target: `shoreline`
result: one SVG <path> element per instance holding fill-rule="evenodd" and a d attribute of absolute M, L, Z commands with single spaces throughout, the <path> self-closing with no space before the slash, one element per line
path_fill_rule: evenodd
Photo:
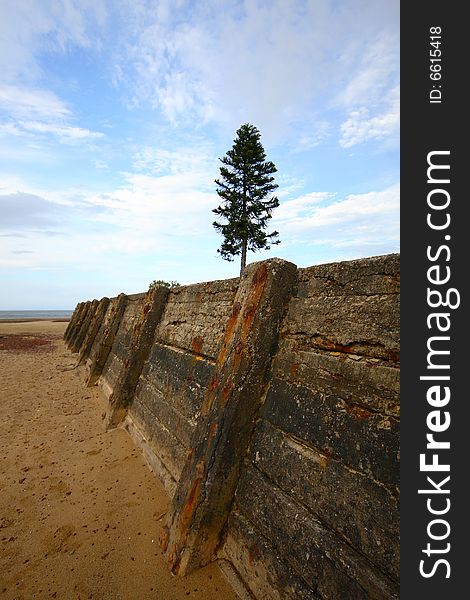
<path fill-rule="evenodd" d="M 0 323 L 26 323 L 39 321 L 40 322 L 54 322 L 65 323 L 70 321 L 70 318 L 46 318 L 48 317 L 42 318 L 37 317 L 35 318 L 22 318 L 4 319 L 0 318 Z"/>

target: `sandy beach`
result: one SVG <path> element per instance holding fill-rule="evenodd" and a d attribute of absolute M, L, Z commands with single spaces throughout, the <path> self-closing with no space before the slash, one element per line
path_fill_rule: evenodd
<path fill-rule="evenodd" d="M 76 357 L 65 348 L 62 339 L 67 323 L 47 321 L 22 322 L 0 322 L 0 548 L 0 598 L 20 600 L 50 598 L 73 600 L 97 599 L 124 600 L 163 599 L 235 600 L 237 597 L 215 564 L 209 566 L 185 578 L 176 578 L 169 572 L 158 544 L 159 527 L 168 507 L 168 499 L 162 486 L 149 469 L 127 433 L 120 429 L 105 434 L 101 425 L 105 406 L 97 388 L 83 388 L 84 376 L 75 366 Z"/>

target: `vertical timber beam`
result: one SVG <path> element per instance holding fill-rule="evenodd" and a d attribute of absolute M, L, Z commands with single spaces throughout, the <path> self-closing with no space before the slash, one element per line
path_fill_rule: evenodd
<path fill-rule="evenodd" d="M 268 382 L 271 361 L 277 347 L 280 324 L 293 293 L 297 278 L 297 267 L 293 264 L 277 258 L 248 265 L 243 271 L 230 318 L 227 325 L 224 339 L 216 362 L 216 372 L 205 397 L 188 456 L 182 472 L 166 523 L 161 532 L 160 541 L 173 574 L 184 575 L 214 560 L 231 507 L 239 476 L 240 468 L 248 446 Z"/>
<path fill-rule="evenodd" d="M 124 294 L 120 294 L 117 298 L 112 300 L 111 311 L 108 324 L 104 332 L 99 346 L 94 353 L 90 366 L 88 378 L 86 384 L 87 388 L 95 385 L 101 374 L 108 358 L 110 352 L 123 315 L 128 302 L 128 296 Z"/>
<path fill-rule="evenodd" d="M 99 329 L 104 319 L 110 302 L 109 298 L 105 297 L 100 300 L 92 320 L 89 327 L 80 351 L 78 365 L 84 364 L 86 360 L 89 356 Z"/>
<path fill-rule="evenodd" d="M 147 292 L 138 320 L 134 327 L 131 345 L 129 349 L 129 357 L 109 399 L 108 410 L 105 419 L 105 425 L 106 431 L 115 428 L 124 421 L 133 398 L 142 369 L 150 353 L 154 340 L 156 328 L 161 319 L 167 301 L 169 290 L 164 286 L 160 286 Z"/>
<path fill-rule="evenodd" d="M 99 302 L 96 298 L 91 303 L 79 332 L 72 344 L 71 349 L 73 353 L 79 352 L 89 329 L 92 321 L 97 309 Z"/>
<path fill-rule="evenodd" d="M 80 315 L 68 341 L 68 348 L 73 352 L 78 338 L 91 306 L 91 301 L 86 301 Z"/>

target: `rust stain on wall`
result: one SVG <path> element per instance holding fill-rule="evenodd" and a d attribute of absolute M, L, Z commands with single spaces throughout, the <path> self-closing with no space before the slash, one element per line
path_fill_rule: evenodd
<path fill-rule="evenodd" d="M 211 440 L 215 437 L 218 427 L 218 421 L 215 421 L 212 423 L 211 424 L 209 432 L 209 440 Z"/>
<path fill-rule="evenodd" d="M 300 364 L 298 363 L 293 363 L 290 368 L 290 372 L 291 376 L 295 376 L 298 371 Z"/>
<path fill-rule="evenodd" d="M 217 360 L 217 366 L 221 368 L 225 360 L 226 355 L 228 347 L 232 340 L 237 322 L 239 313 L 241 309 L 241 306 L 239 302 L 235 302 L 233 307 L 232 312 L 227 324 L 224 337 L 220 351 Z"/>
<path fill-rule="evenodd" d="M 163 551 L 166 551 L 168 546 L 170 536 L 170 532 L 169 527 L 165 525 L 161 528 L 159 536 L 159 544 Z"/>
<path fill-rule="evenodd" d="M 201 353 L 204 341 L 202 337 L 201 336 L 197 336 L 192 339 L 191 346 L 192 351 L 196 353 Z"/>
<path fill-rule="evenodd" d="M 252 278 L 252 286 L 246 301 L 247 307 L 244 312 L 241 334 L 240 336 L 242 341 L 246 341 L 249 331 L 255 316 L 264 290 L 266 285 L 268 272 L 266 264 L 261 264 L 256 270 Z"/>
<path fill-rule="evenodd" d="M 247 548 L 248 552 L 248 560 L 250 564 L 251 566 L 253 562 L 254 561 L 258 561 L 261 555 L 258 545 L 254 542 Z"/>
<path fill-rule="evenodd" d="M 196 468 L 196 475 L 189 488 L 180 518 L 179 523 L 179 531 L 182 536 L 185 535 L 190 524 L 195 511 L 199 503 L 201 492 L 202 483 L 205 478 L 205 461 L 198 461 Z"/>
<path fill-rule="evenodd" d="M 222 390 L 221 395 L 221 406 L 224 407 L 227 403 L 230 396 L 230 394 L 233 388 L 233 385 L 231 381 L 230 381 L 225 384 L 225 385 Z"/>
<path fill-rule="evenodd" d="M 373 413 L 370 411 L 358 405 L 349 405 L 346 409 L 347 412 L 357 418 L 362 420 L 371 417 Z"/>

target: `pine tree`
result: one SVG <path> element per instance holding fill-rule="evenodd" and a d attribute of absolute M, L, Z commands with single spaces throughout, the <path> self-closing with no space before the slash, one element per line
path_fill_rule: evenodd
<path fill-rule="evenodd" d="M 278 232 L 266 233 L 265 231 L 272 212 L 279 204 L 277 197 L 270 195 L 278 187 L 272 175 L 278 171 L 273 163 L 265 160 L 266 155 L 260 140 L 260 131 L 252 124 L 244 124 L 237 131 L 233 146 L 221 160 L 220 179 L 215 180 L 218 195 L 224 200 L 222 204 L 212 211 L 227 221 L 226 223 L 214 222 L 212 226 L 225 237 L 218 252 L 224 260 L 233 261 L 235 256 L 241 254 L 241 263 L 240 276 L 246 264 L 247 252 L 270 248 L 270 244 L 279 244 Z"/>

